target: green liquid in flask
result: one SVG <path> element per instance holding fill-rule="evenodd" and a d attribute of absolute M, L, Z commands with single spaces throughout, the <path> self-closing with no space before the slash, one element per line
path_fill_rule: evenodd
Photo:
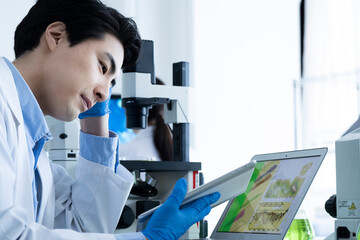
<path fill-rule="evenodd" d="M 285 236 L 284 240 L 312 240 L 314 237 L 314 235 L 310 224 L 308 219 L 294 219 L 286 235 Z"/>

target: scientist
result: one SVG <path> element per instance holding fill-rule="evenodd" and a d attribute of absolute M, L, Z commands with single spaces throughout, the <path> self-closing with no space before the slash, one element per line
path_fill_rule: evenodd
<path fill-rule="evenodd" d="M 161 208 L 156 211 L 142 233 L 113 234 L 125 202 L 133 183 L 133 176 L 115 160 L 117 136 L 108 130 L 108 109 L 109 89 L 123 66 L 134 63 L 139 52 L 140 38 L 135 23 L 111 8 L 107 7 L 97 0 L 38 0 L 17 28 L 15 34 L 15 59 L 12 63 L 5 58 L 0 58 L 0 218 L 0 240 L 25 239 L 87 239 L 134 239 L 166 240 L 177 239 L 193 224 L 209 213 L 211 204 L 219 198 L 218 193 L 204 197 L 183 208 L 179 208 L 186 192 L 186 181 L 182 179 L 178 181 L 171 195 Z M 80 155 L 77 166 L 76 180 L 72 179 L 63 168 L 50 162 L 43 149 L 44 142 L 51 138 L 44 116 L 48 115 L 63 121 L 70 121 L 79 116 L 81 125 L 80 142 Z"/>

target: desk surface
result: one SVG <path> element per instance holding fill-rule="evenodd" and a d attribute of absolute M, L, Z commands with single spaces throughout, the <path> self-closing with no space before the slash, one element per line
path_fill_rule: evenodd
<path fill-rule="evenodd" d="M 155 172 L 159 172 L 166 171 L 166 172 L 173 171 L 197 171 L 201 170 L 201 163 L 199 162 L 188 162 L 166 161 L 149 161 L 129 160 L 121 160 L 120 163 L 121 164 L 130 171 L 138 170 L 142 171 L 151 172 L 151 171 Z"/>

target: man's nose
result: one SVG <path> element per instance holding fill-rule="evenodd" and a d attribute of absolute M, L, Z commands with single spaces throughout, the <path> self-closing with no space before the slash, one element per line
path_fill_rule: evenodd
<path fill-rule="evenodd" d="M 109 94 L 109 87 L 107 86 L 100 86 L 94 89 L 94 94 L 95 92 L 97 102 L 102 102 L 106 100 L 108 98 Z"/>

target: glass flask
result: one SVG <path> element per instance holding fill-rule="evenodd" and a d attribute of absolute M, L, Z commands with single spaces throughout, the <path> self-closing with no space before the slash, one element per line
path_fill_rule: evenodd
<path fill-rule="evenodd" d="M 314 232 L 304 209 L 300 208 L 297 213 L 294 219 L 289 228 L 287 233 L 284 238 L 284 240 L 310 240 L 314 239 Z"/>

